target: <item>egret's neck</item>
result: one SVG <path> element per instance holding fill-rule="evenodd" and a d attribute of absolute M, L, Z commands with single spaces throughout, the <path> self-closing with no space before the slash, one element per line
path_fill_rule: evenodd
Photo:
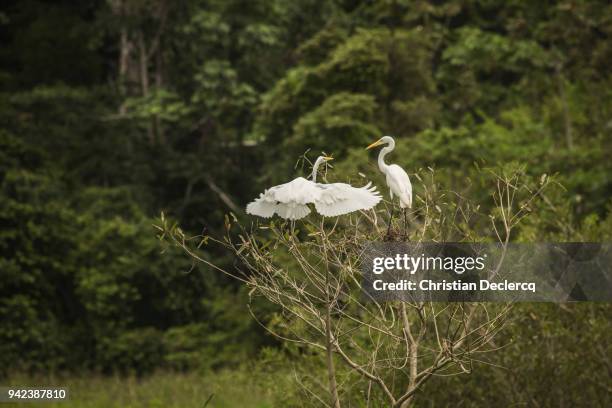
<path fill-rule="evenodd" d="M 378 157 L 378 166 L 381 172 L 385 173 L 386 175 L 388 166 L 384 161 L 385 156 L 389 153 L 394 149 L 394 145 L 388 145 L 381 150 Z"/>
<path fill-rule="evenodd" d="M 318 158 L 315 162 L 313 166 L 312 173 L 312 181 L 315 182 L 317 182 L 316 181 L 318 170 L 319 165 L 324 161 L 323 158 Z"/>

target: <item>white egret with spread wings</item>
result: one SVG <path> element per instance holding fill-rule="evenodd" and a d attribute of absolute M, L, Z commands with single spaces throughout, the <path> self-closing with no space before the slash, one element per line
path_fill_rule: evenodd
<path fill-rule="evenodd" d="M 384 160 L 385 156 L 395 149 L 395 142 L 393 138 L 389 136 L 384 136 L 377 141 L 369 145 L 366 150 L 382 145 L 386 145 L 380 152 L 378 158 L 378 166 L 381 172 L 385 174 L 386 178 L 386 183 L 389 188 L 391 200 L 393 200 L 395 194 L 399 199 L 399 203 L 404 215 L 404 235 L 406 232 L 407 221 L 406 214 L 406 209 L 411 208 L 413 195 L 412 192 L 412 186 L 408 175 L 403 168 L 396 164 L 387 165 Z M 392 207 L 391 215 L 387 232 L 389 236 L 394 211 L 394 207 Z"/>
<path fill-rule="evenodd" d="M 266 190 L 256 199 L 247 205 L 246 213 L 266 218 L 271 217 L 276 214 L 285 219 L 298 220 L 308 215 L 312 211 L 307 204 L 313 204 L 317 212 L 324 216 L 337 216 L 356 211 L 372 209 L 382 198 L 370 183 L 363 187 L 357 188 L 345 183 L 316 183 L 319 165 L 334 158 L 326 156 L 319 156 L 313 165 L 312 180 L 299 177 L 287 183 L 272 187 Z"/>

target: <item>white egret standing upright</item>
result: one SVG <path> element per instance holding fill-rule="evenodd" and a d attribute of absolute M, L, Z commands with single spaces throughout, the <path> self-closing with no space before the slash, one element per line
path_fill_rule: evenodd
<path fill-rule="evenodd" d="M 326 156 L 319 156 L 315 162 L 312 173 L 312 181 L 299 176 L 290 182 L 269 188 L 256 199 L 247 205 L 246 213 L 266 218 L 277 214 L 282 218 L 292 220 L 298 220 L 308 215 L 311 211 L 307 204 L 313 204 L 320 214 L 326 216 L 337 216 L 360 210 L 365 210 L 374 207 L 381 199 L 375 188 L 369 184 L 361 188 L 356 188 L 344 183 L 334 183 L 328 184 L 316 183 L 318 167 L 323 163 L 334 159 Z"/>
<path fill-rule="evenodd" d="M 387 144 L 380 152 L 378 158 L 378 166 L 381 172 L 385 174 L 386 178 L 386 183 L 389 187 L 391 200 L 393 200 L 394 194 L 399 198 L 400 207 L 403 211 L 404 215 L 404 235 L 406 234 L 407 224 L 406 209 L 412 207 L 412 186 L 408 175 L 405 170 L 396 164 L 387 165 L 384 161 L 385 156 L 395 149 L 395 142 L 393 138 L 389 136 L 384 136 L 377 141 L 369 145 L 366 150 L 382 145 Z M 393 217 L 394 208 L 393 205 L 387 233 L 389 235 Z"/>

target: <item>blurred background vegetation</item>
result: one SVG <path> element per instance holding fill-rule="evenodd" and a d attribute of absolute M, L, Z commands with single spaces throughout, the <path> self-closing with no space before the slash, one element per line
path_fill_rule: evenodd
<path fill-rule="evenodd" d="M 246 221 L 242 208 L 265 187 L 306 171 L 295 162 L 309 148 L 311 159 L 321 150 L 336 156 L 335 180 L 356 180 L 359 171 L 383 185 L 372 160 L 362 149 L 382 134 L 395 135 L 398 146 L 392 158 L 411 174 L 431 166 L 446 186 L 476 199 L 489 197 L 489 190 L 472 180 L 478 166 L 517 162 L 531 175 L 556 174 L 562 186 L 547 196 L 548 204 L 520 228 L 513 240 L 610 241 L 612 233 L 612 6 L 606 0 L 580 1 L 457 0 L 443 1 L 124 0 L 51 1 L 4 0 L 0 12 L 0 368 L 0 375 L 22 381 L 69 373 L 92 373 L 92 381 L 105 382 L 106 387 L 80 385 L 78 389 L 112 388 L 114 374 L 147 378 L 152 372 L 184 372 L 191 383 L 224 384 L 217 392 L 205 387 L 193 397 L 199 407 L 211 392 L 230 393 L 238 387 L 254 396 L 249 402 L 299 406 L 299 391 L 291 380 L 293 366 L 302 365 L 299 350 L 280 345 L 249 317 L 242 288 L 172 249 L 162 254 L 152 225 L 162 210 L 192 233 L 222 233 L 224 214 L 231 211 Z M 433 406 L 493 404 L 609 406 L 612 400 L 611 308 L 605 304 L 559 305 L 524 304 L 514 310 L 515 321 L 499 340 L 503 348 L 471 375 L 431 382 L 424 400 Z M 203 255 L 218 264 L 232 266 L 229 254 L 209 249 Z M 182 383 L 155 375 L 149 388 L 161 392 L 159 384 Z M 164 397 L 142 406 L 168 406 L 178 388 Z M 247 406 L 245 401 L 231 400 L 224 406 Z M 111 403 L 129 407 L 136 403 L 120 399 Z M 322 368 L 305 366 L 314 373 Z"/>

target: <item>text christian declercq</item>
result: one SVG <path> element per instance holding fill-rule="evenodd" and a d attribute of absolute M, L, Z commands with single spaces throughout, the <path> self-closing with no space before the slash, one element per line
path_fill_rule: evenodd
<path fill-rule="evenodd" d="M 402 270 L 412 275 L 419 271 L 435 270 L 453 272 L 458 275 L 462 275 L 465 271 L 482 271 L 485 267 L 486 254 L 478 257 L 450 257 L 428 256 L 423 255 L 414 257 L 406 254 L 398 254 L 393 257 L 378 257 L 373 259 L 372 266 L 372 272 L 375 276 L 389 270 Z M 516 282 L 505 280 L 498 282 L 492 282 L 486 279 L 481 279 L 477 282 L 465 282 L 461 280 L 439 280 L 423 279 L 417 282 L 411 280 L 403 279 L 393 282 L 389 282 L 379 279 L 373 281 L 373 289 L 377 291 L 475 291 L 525 291 L 536 292 L 536 282 Z"/>
<path fill-rule="evenodd" d="M 441 281 L 435 281 L 424 279 L 418 282 L 406 280 L 402 280 L 395 282 L 385 282 L 382 280 L 375 280 L 373 283 L 373 288 L 378 291 L 414 291 L 418 290 L 427 291 L 475 291 L 477 290 L 484 291 L 488 290 L 493 291 L 530 291 L 535 293 L 536 287 L 535 282 L 513 282 L 506 280 L 499 282 L 491 282 L 487 280 L 480 280 L 478 283 L 474 282 L 464 282 L 460 280 L 450 281 L 443 280 Z"/>

